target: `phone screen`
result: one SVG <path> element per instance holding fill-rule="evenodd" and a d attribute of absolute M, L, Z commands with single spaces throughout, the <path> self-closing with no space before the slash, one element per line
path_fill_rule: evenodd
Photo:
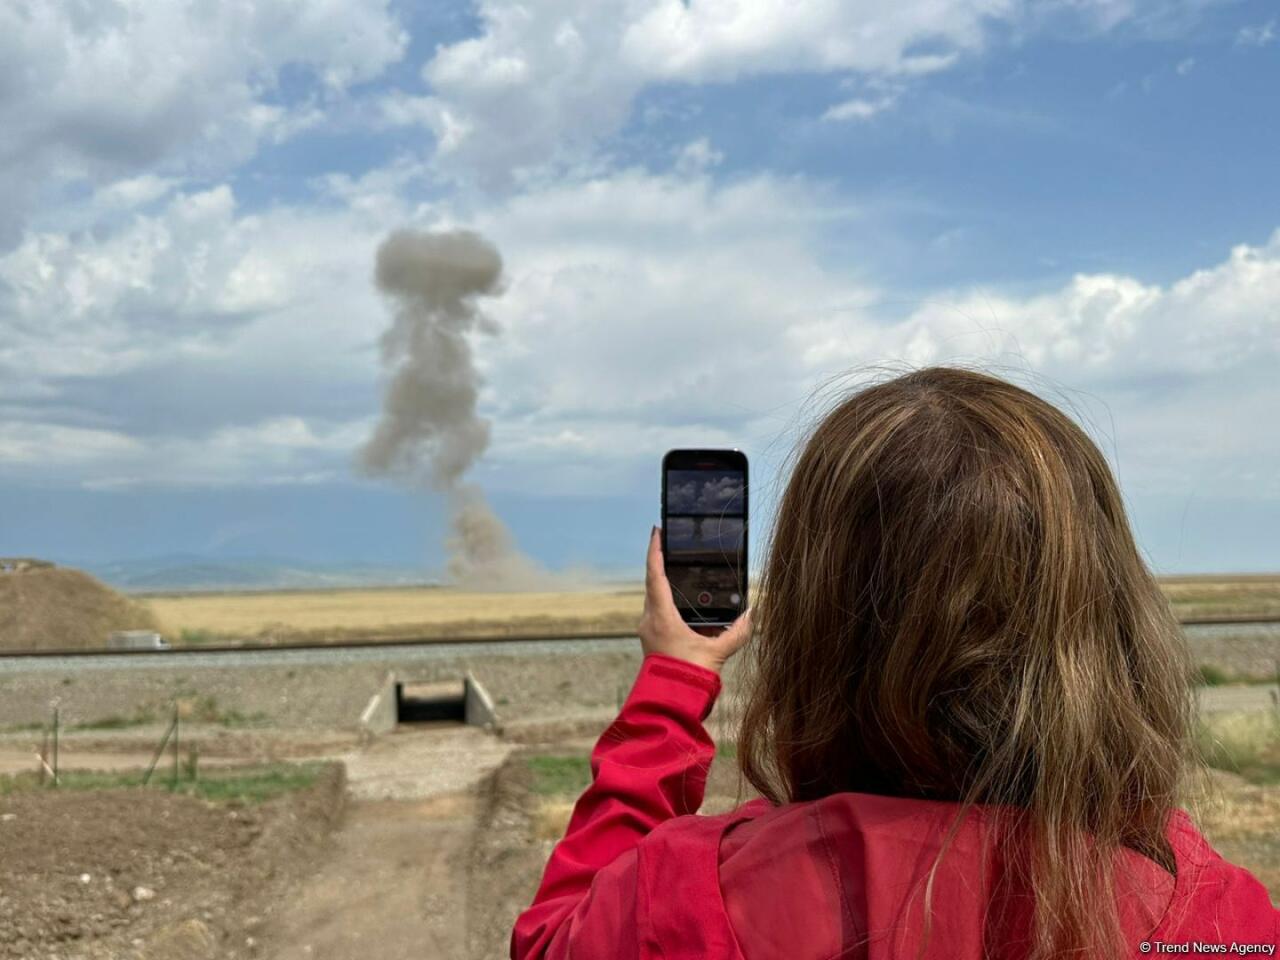
<path fill-rule="evenodd" d="M 723 625 L 732 622 L 745 608 L 747 593 L 747 458 L 738 450 L 672 450 L 663 458 L 662 529 L 665 568 L 677 607 L 686 623 L 707 625 Z"/>

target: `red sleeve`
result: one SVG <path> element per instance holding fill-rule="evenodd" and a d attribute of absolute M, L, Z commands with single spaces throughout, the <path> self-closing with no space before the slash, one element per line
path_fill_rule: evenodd
<path fill-rule="evenodd" d="M 511 940 L 511 960 L 557 960 L 568 957 L 573 946 L 581 948 L 609 932 L 607 956 L 635 956 L 635 848 L 650 831 L 670 818 L 696 813 L 702 801 L 715 745 L 702 725 L 722 687 L 716 672 L 660 653 L 645 656 L 636 680 L 620 714 L 599 739 L 591 755 L 592 783 L 577 801 L 564 838 L 555 846 L 532 904 L 516 921 Z"/>

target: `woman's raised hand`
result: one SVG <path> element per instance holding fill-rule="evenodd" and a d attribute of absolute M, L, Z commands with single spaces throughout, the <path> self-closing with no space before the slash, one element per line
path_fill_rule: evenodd
<path fill-rule="evenodd" d="M 657 653 L 685 660 L 718 673 L 724 664 L 750 637 L 750 610 L 746 611 L 726 628 L 710 627 L 692 628 L 682 620 L 674 601 L 670 584 L 665 573 L 659 531 L 655 526 L 651 532 L 647 556 L 645 606 L 638 630 L 644 654 Z"/>

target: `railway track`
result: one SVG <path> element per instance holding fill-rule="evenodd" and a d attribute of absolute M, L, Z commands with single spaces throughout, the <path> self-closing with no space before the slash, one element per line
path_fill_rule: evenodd
<path fill-rule="evenodd" d="M 454 637 L 426 637 L 422 636 L 358 639 L 331 642 L 211 644 L 171 647 L 164 649 L 142 648 L 126 648 L 7 650 L 0 653 L 0 664 L 6 659 L 51 657 L 56 658 L 97 657 L 164 657 L 200 654 L 239 654 L 265 652 L 375 650 L 380 649 L 391 651 L 406 647 L 539 644 L 584 641 L 618 641 L 637 638 L 635 632 L 604 632 L 606 633 L 531 635 L 485 635 Z"/>
<path fill-rule="evenodd" d="M 197 647 L 162 650 L 134 650 L 44 651 L 0 656 L 0 676 L 33 673 L 174 670 L 213 668 L 348 666 L 364 664 L 408 664 L 482 657 L 560 656 L 598 653 L 620 649 L 629 642 L 639 652 L 639 641 L 633 634 L 567 637 L 495 637 L 411 639 L 363 643 Z"/>
<path fill-rule="evenodd" d="M 6 660 L 41 658 L 58 658 L 68 660 L 80 658 L 146 658 L 163 659 L 210 655 L 251 655 L 265 653 L 325 653 L 339 655 L 352 652 L 369 653 L 380 651 L 395 653 L 406 648 L 481 648 L 576 644 L 587 643 L 594 647 L 609 643 L 636 639 L 634 632 L 619 631 L 587 634 L 509 635 L 484 635 L 457 637 L 405 636 L 346 640 L 333 642 L 213 644 L 152 649 L 66 649 L 10 650 L 0 652 L 0 670 Z M 1220 628 L 1238 626 L 1280 630 L 1280 615 L 1272 614 L 1259 615 L 1246 614 L 1212 617 L 1189 617 L 1179 621 L 1184 628 Z"/>

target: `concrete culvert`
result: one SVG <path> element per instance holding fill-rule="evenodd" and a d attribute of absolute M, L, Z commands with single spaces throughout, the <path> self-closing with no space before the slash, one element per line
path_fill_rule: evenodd
<path fill-rule="evenodd" d="M 462 723 L 466 722 L 466 685 L 462 680 L 425 683 L 396 682 L 396 715 L 398 724 L 412 724 L 445 722 Z"/>
<path fill-rule="evenodd" d="M 476 677 L 469 670 L 462 678 L 446 680 L 435 678 L 429 681 L 397 676 L 394 672 L 388 672 L 379 688 L 374 692 L 359 719 L 359 727 L 364 737 L 388 733 L 401 724 L 424 726 L 464 724 L 478 726 L 498 733 L 501 729 L 492 699 Z"/>

